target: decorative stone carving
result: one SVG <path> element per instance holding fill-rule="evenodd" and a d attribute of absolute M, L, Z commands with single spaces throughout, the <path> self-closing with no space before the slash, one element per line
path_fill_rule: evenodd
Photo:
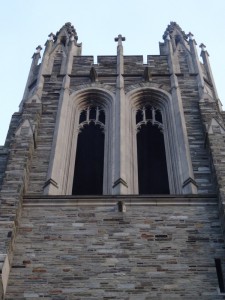
<path fill-rule="evenodd" d="M 210 124 L 208 126 L 207 130 L 208 134 L 217 134 L 217 133 L 221 134 L 225 134 L 225 128 L 221 125 L 217 119 L 213 118 L 212 117 Z"/>
<path fill-rule="evenodd" d="M 41 104 L 42 103 L 39 96 L 36 94 L 33 95 L 26 100 L 25 103 L 34 103 Z"/>
<path fill-rule="evenodd" d="M 23 120 L 17 129 L 15 133 L 15 136 L 24 136 L 28 137 L 33 136 L 34 129 L 29 120 L 28 119 L 24 119 L 26 120 Z"/>
<path fill-rule="evenodd" d="M 91 82 L 96 82 L 98 79 L 98 75 L 95 68 L 92 66 L 90 72 L 90 76 Z"/>

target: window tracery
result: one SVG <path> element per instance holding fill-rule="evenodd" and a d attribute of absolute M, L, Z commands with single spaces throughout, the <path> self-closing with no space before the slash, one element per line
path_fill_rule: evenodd
<path fill-rule="evenodd" d="M 99 106 L 88 106 L 80 112 L 79 121 L 78 131 L 81 132 L 82 128 L 87 125 L 89 125 L 92 121 L 95 125 L 99 125 L 100 127 L 103 131 L 104 133 L 105 127 L 105 111 Z"/>
<path fill-rule="evenodd" d="M 136 128 L 138 133 L 143 125 L 147 125 L 149 122 L 153 125 L 156 125 L 160 130 L 162 133 L 164 128 L 163 127 L 161 111 L 153 106 L 148 105 L 147 107 L 146 105 L 141 107 L 136 111 Z"/>

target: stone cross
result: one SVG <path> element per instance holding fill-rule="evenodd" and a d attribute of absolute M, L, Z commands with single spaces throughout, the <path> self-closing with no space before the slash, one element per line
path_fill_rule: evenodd
<path fill-rule="evenodd" d="M 42 49 L 43 48 L 39 45 L 36 49 L 36 53 L 40 53 Z"/>
<path fill-rule="evenodd" d="M 187 34 L 187 37 L 190 39 L 188 40 L 193 40 L 194 35 L 190 32 Z"/>
<path fill-rule="evenodd" d="M 117 38 L 116 36 L 115 40 L 114 38 L 115 42 L 118 42 L 118 46 L 122 46 L 122 41 L 125 41 L 125 37 L 122 37 L 122 35 L 120 33 Z"/>
<path fill-rule="evenodd" d="M 202 42 L 199 47 L 200 47 L 203 52 L 206 51 L 206 47 Z"/>
<path fill-rule="evenodd" d="M 54 35 L 55 34 L 51 33 L 47 36 L 49 37 L 49 41 L 53 41 L 54 39 Z"/>

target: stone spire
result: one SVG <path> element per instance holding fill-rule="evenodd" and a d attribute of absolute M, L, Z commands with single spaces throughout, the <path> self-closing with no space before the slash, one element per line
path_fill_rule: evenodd
<path fill-rule="evenodd" d="M 170 22 L 170 23 L 167 27 L 163 35 L 163 39 L 165 40 L 167 38 L 168 34 L 171 35 L 175 32 L 179 32 L 185 41 L 186 39 L 187 41 L 187 36 L 183 30 L 181 28 L 176 22 Z"/>

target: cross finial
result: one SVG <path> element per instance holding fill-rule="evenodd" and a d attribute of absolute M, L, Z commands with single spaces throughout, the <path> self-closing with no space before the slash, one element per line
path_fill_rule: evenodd
<path fill-rule="evenodd" d="M 125 41 L 125 37 L 123 37 L 120 33 L 117 38 L 116 36 L 115 40 L 114 38 L 115 42 L 118 42 L 118 46 L 122 45 L 122 41 Z"/>
<path fill-rule="evenodd" d="M 202 42 L 199 47 L 200 47 L 202 51 L 206 51 L 206 47 Z"/>
<path fill-rule="evenodd" d="M 32 57 L 33 59 L 40 58 L 40 53 L 42 49 L 43 48 L 39 45 L 40 46 L 36 47 L 36 50 Z"/>
<path fill-rule="evenodd" d="M 190 31 L 187 35 L 189 39 L 189 40 L 193 40 L 194 35 L 193 35 Z"/>
<path fill-rule="evenodd" d="M 51 33 L 47 36 L 49 37 L 49 41 L 53 41 L 55 36 L 53 33 Z"/>
<path fill-rule="evenodd" d="M 36 49 L 36 53 L 40 53 L 42 49 L 43 48 L 39 45 Z"/>

